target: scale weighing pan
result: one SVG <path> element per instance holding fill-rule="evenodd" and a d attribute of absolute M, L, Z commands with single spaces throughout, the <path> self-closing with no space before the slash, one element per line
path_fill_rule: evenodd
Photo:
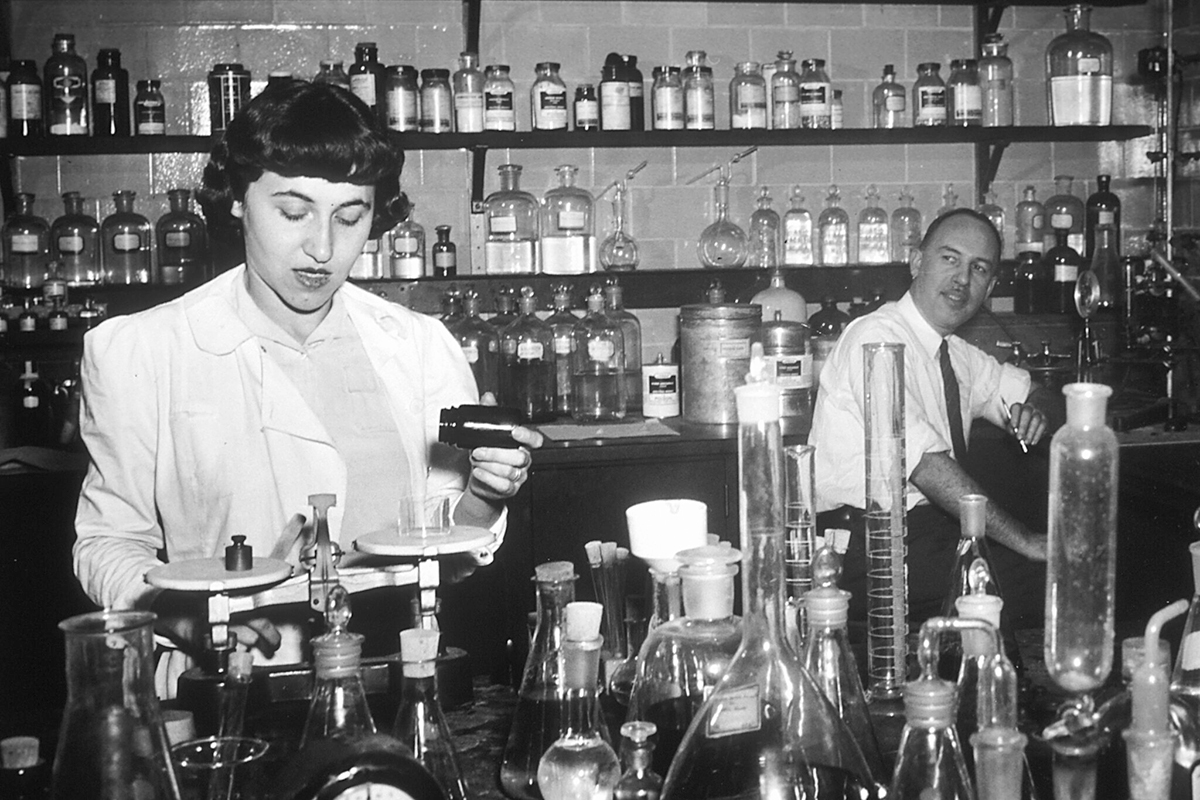
<path fill-rule="evenodd" d="M 254 557 L 251 569 L 232 571 L 225 569 L 225 562 L 223 557 L 211 557 L 171 562 L 157 566 L 148 571 L 145 577 L 146 582 L 155 587 L 170 590 L 211 592 L 214 584 L 221 584 L 220 592 L 257 590 L 278 584 L 291 576 L 293 567 L 286 562 L 268 557 Z"/>
<path fill-rule="evenodd" d="M 451 526 L 444 528 L 432 528 L 403 532 L 396 528 L 383 529 L 359 536 L 354 542 L 355 549 L 366 554 L 388 557 L 409 558 L 421 558 L 480 550 L 493 544 L 496 537 L 490 529 L 472 526 Z"/>

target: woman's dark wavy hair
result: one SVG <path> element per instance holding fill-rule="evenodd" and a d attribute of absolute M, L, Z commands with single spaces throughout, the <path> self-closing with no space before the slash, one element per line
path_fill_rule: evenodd
<path fill-rule="evenodd" d="M 371 236 L 376 237 L 406 217 L 410 208 L 406 195 L 400 190 L 399 177 L 404 161 L 404 151 L 390 143 L 387 132 L 371 109 L 351 92 L 333 85 L 296 80 L 268 86 L 241 109 L 212 150 L 198 196 L 210 228 L 234 227 L 240 230 L 240 221 L 230 213 L 234 202 L 243 200 L 248 186 L 268 171 L 289 177 L 303 176 L 375 187 Z"/>

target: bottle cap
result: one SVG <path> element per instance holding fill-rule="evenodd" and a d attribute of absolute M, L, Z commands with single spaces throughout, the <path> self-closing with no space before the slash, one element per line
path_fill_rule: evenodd
<path fill-rule="evenodd" d="M 739 425 L 754 425 L 780 421 L 780 387 L 766 379 L 766 364 L 761 343 L 754 342 L 751 349 L 751 367 L 746 379 L 748 383 L 734 388 L 738 421 Z"/>
<path fill-rule="evenodd" d="M 1112 395 L 1112 388 L 1104 384 L 1088 383 L 1073 383 L 1064 386 L 1062 391 L 1066 398 L 1066 405 L 1068 425 L 1086 428 L 1104 426 L 1107 399 Z"/>
<path fill-rule="evenodd" d="M 844 627 L 847 623 L 850 598 L 850 592 L 827 586 L 810 590 L 805 595 L 805 607 L 810 625 L 827 629 Z"/>
<path fill-rule="evenodd" d="M 25 769 L 35 766 L 40 759 L 39 751 L 40 741 L 36 736 L 11 736 L 0 741 L 0 764 L 5 769 Z"/>
<path fill-rule="evenodd" d="M 318 679 L 332 679 L 349 677 L 357 673 L 361 664 L 362 647 L 364 635 L 342 631 L 332 633 L 316 637 L 311 640 L 315 672 Z"/>
<path fill-rule="evenodd" d="M 400 631 L 400 656 L 402 664 L 402 672 L 405 677 L 418 678 L 433 677 L 436 671 L 436 664 L 440 635 L 438 631 L 414 628 Z"/>
<path fill-rule="evenodd" d="M 959 616 L 965 619 L 978 619 L 990 623 L 994 628 L 999 628 L 1003 601 L 1000 597 L 994 595 L 980 594 L 971 594 L 958 597 L 955 601 L 955 606 Z"/>
<path fill-rule="evenodd" d="M 693 619 L 724 619 L 733 615 L 734 597 L 734 585 L 733 578 L 737 572 L 737 563 L 741 558 L 741 552 L 729 546 L 724 546 L 717 544 L 683 550 L 677 554 L 677 559 L 682 562 L 679 572 L 682 582 L 682 597 L 685 614 Z"/>
<path fill-rule="evenodd" d="M 575 601 L 567 604 L 565 611 L 565 639 L 579 641 L 591 641 L 598 637 L 603 613 L 603 606 L 599 603 L 584 601 Z"/>
<path fill-rule="evenodd" d="M 623 724 L 620 730 L 621 735 L 637 745 L 646 741 L 657 732 L 657 727 L 655 723 L 646 721 L 631 721 Z"/>
<path fill-rule="evenodd" d="M 544 563 L 535 567 L 535 580 L 539 582 L 558 582 L 577 579 L 572 562 L 566 561 L 553 561 Z"/>

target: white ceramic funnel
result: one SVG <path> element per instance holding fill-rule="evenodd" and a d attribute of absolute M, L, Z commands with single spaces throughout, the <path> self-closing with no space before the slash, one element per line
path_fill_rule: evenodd
<path fill-rule="evenodd" d="M 707 540 L 707 507 L 705 503 L 689 499 L 661 499 L 636 504 L 626 509 L 626 517 L 630 540 L 630 551 L 648 564 L 650 568 L 662 572 L 676 572 L 682 564 L 675 556 L 680 551 L 705 545 Z"/>

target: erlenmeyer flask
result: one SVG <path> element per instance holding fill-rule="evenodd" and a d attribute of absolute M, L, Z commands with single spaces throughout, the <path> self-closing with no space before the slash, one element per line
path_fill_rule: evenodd
<path fill-rule="evenodd" d="M 799 663 L 784 634 L 784 471 L 779 388 L 765 380 L 765 365 L 760 344 L 754 344 L 749 383 L 735 389 L 738 414 L 741 542 L 744 556 L 743 593 L 745 608 L 742 643 L 726 672 L 692 724 L 669 770 L 662 797 L 695 800 L 710 798 L 803 796 L 815 800 L 871 795 L 874 786 L 862 754 L 834 709 Z"/>
<path fill-rule="evenodd" d="M 415 628 L 400 631 L 400 656 L 402 673 L 401 698 L 392 734 L 407 746 L 418 760 L 431 772 L 446 794 L 447 800 L 466 800 L 470 795 L 460 765 L 449 727 L 437 697 L 436 676 L 436 661 L 440 632 Z"/>
<path fill-rule="evenodd" d="M 56 798 L 94 798 L 98 800 L 114 800 L 134 796 L 151 800 L 181 797 L 154 688 L 154 614 L 142 611 L 101 611 L 71 617 L 58 624 L 66 638 L 66 670 L 68 694 L 53 767 L 52 796 Z"/>
<path fill-rule="evenodd" d="M 666 773 L 694 716 L 720 679 L 742 640 L 741 620 L 733 614 L 733 581 L 741 554 L 729 546 L 711 545 L 680 551 L 677 558 L 684 563 L 680 570 L 686 616 L 663 623 L 649 633 L 637 657 L 637 674 L 630 700 L 629 719 L 653 722 L 658 732 L 653 769 L 661 775 Z"/>
<path fill-rule="evenodd" d="M 561 669 L 564 614 L 566 605 L 574 600 L 576 575 L 571 562 L 557 561 L 539 565 L 534 572 L 537 585 L 538 618 L 530 651 L 527 657 L 512 726 L 504 751 L 501 766 L 501 784 L 506 795 L 521 800 L 541 800 L 541 795 L 537 787 L 537 766 L 544 752 L 561 736 L 564 726 L 564 700 Z"/>
<path fill-rule="evenodd" d="M 955 690 L 953 684 L 931 676 L 925 676 L 908 684 L 905 691 L 905 706 L 907 722 L 901 739 L 900 754 L 893 776 L 889 797 L 898 800 L 972 800 L 974 795 L 954 726 Z"/>

